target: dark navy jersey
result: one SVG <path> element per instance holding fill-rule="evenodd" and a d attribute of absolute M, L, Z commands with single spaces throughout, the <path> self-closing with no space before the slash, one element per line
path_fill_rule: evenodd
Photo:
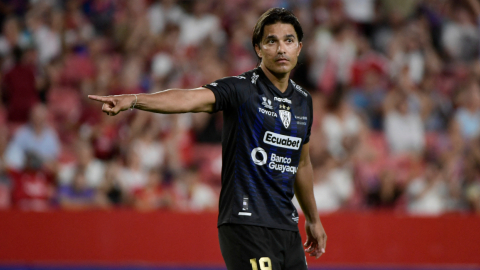
<path fill-rule="evenodd" d="M 229 77 L 218 80 L 204 87 L 212 90 L 216 99 L 214 111 L 223 111 L 224 123 L 222 137 L 223 156 L 222 177 L 222 188 L 220 196 L 218 226 L 228 223 L 253 225 L 297 231 L 298 214 L 291 201 L 294 194 L 294 183 L 299 163 L 302 146 L 308 142 L 312 123 L 312 98 L 307 92 L 290 80 L 287 90 L 283 93 L 271 83 L 260 68 L 256 68 L 239 76 Z"/>

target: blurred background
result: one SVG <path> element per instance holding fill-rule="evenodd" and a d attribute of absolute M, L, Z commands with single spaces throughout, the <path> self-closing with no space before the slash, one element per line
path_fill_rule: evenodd
<path fill-rule="evenodd" d="M 252 30 L 259 16 L 270 7 L 285 7 L 296 13 L 305 33 L 304 46 L 292 79 L 312 94 L 314 112 L 310 151 L 315 176 L 314 190 L 318 209 L 324 221 L 331 247 L 321 260 L 311 262 L 315 269 L 387 269 L 431 265 L 451 269 L 479 268 L 480 258 L 480 2 L 476 0 L 262 0 L 1 0 L 0 8 L 0 269 L 105 269 L 120 262 L 127 269 L 147 266 L 156 269 L 224 269 L 218 247 L 215 223 L 220 187 L 222 114 L 204 114 L 162 115 L 132 110 L 111 118 L 102 113 L 100 104 L 88 100 L 87 95 L 151 93 L 171 88 L 196 88 L 226 76 L 238 75 L 257 66 L 257 59 L 251 44 Z M 198 248 L 195 256 L 184 254 L 189 245 Z M 357 247 L 367 245 L 370 251 L 359 251 Z M 411 250 L 412 245 L 423 249 Z"/>

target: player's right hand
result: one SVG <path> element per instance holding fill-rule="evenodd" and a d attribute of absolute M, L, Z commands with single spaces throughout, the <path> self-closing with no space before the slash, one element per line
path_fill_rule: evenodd
<path fill-rule="evenodd" d="M 103 103 L 102 107 L 102 111 L 108 115 L 111 116 L 117 115 L 120 112 L 132 107 L 132 105 L 135 100 L 135 96 L 133 95 L 122 95 L 106 96 L 88 95 L 88 99 L 89 98 L 93 100 L 98 101 Z"/>

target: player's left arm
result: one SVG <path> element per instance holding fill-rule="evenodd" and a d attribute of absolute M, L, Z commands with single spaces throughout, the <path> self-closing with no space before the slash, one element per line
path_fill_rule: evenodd
<path fill-rule="evenodd" d="M 309 154 L 309 148 L 308 143 L 303 145 L 294 187 L 296 197 L 304 213 L 306 220 L 305 227 L 307 238 L 305 245 L 304 243 L 305 251 L 311 255 L 318 258 L 325 252 L 327 236 L 319 217 L 313 192 L 313 170 Z"/>

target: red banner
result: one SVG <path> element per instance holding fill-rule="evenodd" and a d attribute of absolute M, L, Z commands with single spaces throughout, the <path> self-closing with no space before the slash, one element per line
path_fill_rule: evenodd
<path fill-rule="evenodd" d="M 216 224 L 217 213 L 203 213 L 195 214 L 187 213 L 155 212 L 143 213 L 125 210 L 117 210 L 109 212 L 69 212 L 29 213 L 12 211 L 0 212 L 0 263 L 47 263 L 51 262 L 72 263 L 136 263 L 159 264 L 209 265 L 222 265 L 223 262 L 219 248 Z M 337 213 L 321 217 L 328 236 L 327 252 L 318 260 L 309 259 L 309 265 L 334 264 L 344 265 L 351 264 L 376 264 L 380 265 L 399 264 L 406 265 L 417 264 L 480 264 L 480 216 L 466 215 L 458 215 L 429 218 L 412 217 L 390 213 Z M 303 239 L 305 238 L 302 226 L 300 225 Z M 301 217 L 300 224 L 304 222 Z"/>

